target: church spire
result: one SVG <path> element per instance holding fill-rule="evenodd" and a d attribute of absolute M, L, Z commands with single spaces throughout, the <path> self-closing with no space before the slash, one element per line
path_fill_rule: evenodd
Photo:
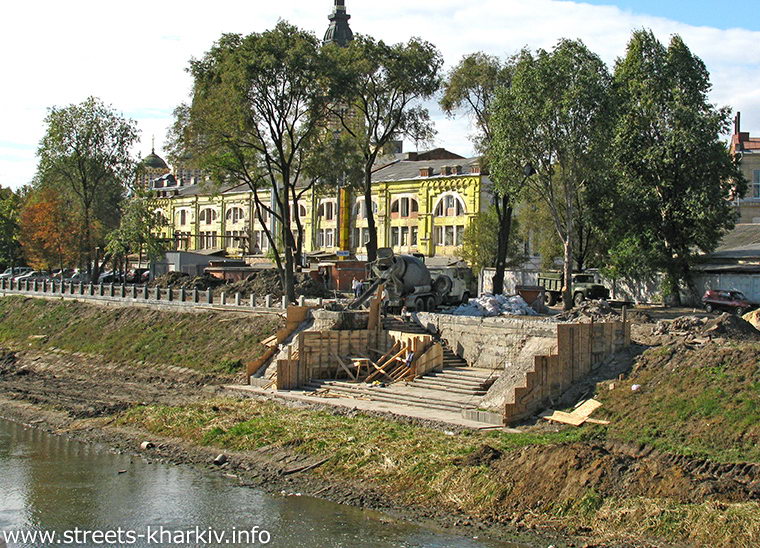
<path fill-rule="evenodd" d="M 329 15 L 330 25 L 324 37 L 323 44 L 334 43 L 343 47 L 347 45 L 353 38 L 353 33 L 348 22 L 351 16 L 346 13 L 345 0 L 335 0 L 335 4 L 333 13 Z"/>

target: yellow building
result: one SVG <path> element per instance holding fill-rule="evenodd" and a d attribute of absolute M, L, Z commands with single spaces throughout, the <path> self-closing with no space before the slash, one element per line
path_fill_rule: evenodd
<path fill-rule="evenodd" d="M 740 122 L 741 114 L 737 113 L 734 123 L 734 133 L 731 144 L 731 152 L 739 155 L 740 159 L 742 172 L 749 182 L 748 191 L 744 199 L 736 201 L 741 216 L 737 223 L 743 224 L 750 223 L 760 223 L 760 138 L 750 136 L 749 132 L 741 132 Z"/>
<path fill-rule="evenodd" d="M 424 153 L 397 154 L 378 166 L 373 175 L 373 204 L 380 247 L 391 247 L 398 253 L 421 253 L 428 257 L 437 257 L 449 260 L 456 257 L 466 228 L 478 212 L 486 210 L 491 203 L 490 182 L 486 174 L 482 173 L 479 158 L 466 159 L 441 149 Z M 173 239 L 180 250 L 222 250 L 231 256 L 251 258 L 265 256 L 269 250 L 269 243 L 257 211 L 252 191 L 245 185 L 216 188 L 212 185 L 184 184 L 181 178 L 172 185 L 156 188 L 156 210 L 167 221 L 162 233 L 165 238 Z M 339 223 L 348 229 L 350 253 L 360 259 L 365 257 L 368 238 L 368 223 L 362 192 L 346 193 L 349 207 L 341 210 L 351 215 L 347 223 L 339 221 L 337 190 L 333 197 L 306 192 L 295 208 L 291 203 L 293 220 L 297 214 L 303 227 L 304 249 L 307 254 L 333 254 L 339 250 Z M 264 224 L 271 230 L 277 230 L 273 220 L 262 211 Z M 259 190 L 259 198 L 264 203 L 269 204 L 269 191 Z"/>

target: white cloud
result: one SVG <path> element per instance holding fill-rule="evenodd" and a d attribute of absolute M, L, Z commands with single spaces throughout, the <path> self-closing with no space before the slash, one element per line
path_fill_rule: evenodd
<path fill-rule="evenodd" d="M 332 1 L 286 0 L 268 3 L 221 0 L 213 4 L 192 0 L 135 1 L 125 4 L 77 0 L 70 2 L 41 0 L 4 6 L 0 37 L 5 83 L 0 93 L 0 184 L 18 186 L 32 179 L 35 168 L 34 150 L 44 130 L 43 121 L 47 107 L 81 101 L 93 94 L 138 120 L 143 138 L 139 152 L 144 155 L 150 148 L 151 136 L 155 134 L 157 153 L 161 151 L 170 112 L 189 95 L 191 80 L 185 70 L 191 57 L 200 57 L 223 32 L 246 33 L 265 30 L 282 18 L 322 35 Z M 467 53 L 479 50 L 505 56 L 524 46 L 549 48 L 561 37 L 580 38 L 610 64 L 623 53 L 632 29 L 650 27 L 662 41 L 678 32 L 695 53 L 703 58 L 712 74 L 714 102 L 743 111 L 743 129 L 760 134 L 760 51 L 756 47 L 760 33 L 739 29 L 721 30 L 705 26 L 699 27 L 657 17 L 635 15 L 614 7 L 553 0 L 473 0 L 468 3 L 453 0 L 377 1 L 347 1 L 353 30 L 396 43 L 417 35 L 438 45 L 449 67 Z M 467 137 L 473 132 L 465 119 L 448 120 L 437 111 L 438 144 L 464 154 L 473 153 Z"/>

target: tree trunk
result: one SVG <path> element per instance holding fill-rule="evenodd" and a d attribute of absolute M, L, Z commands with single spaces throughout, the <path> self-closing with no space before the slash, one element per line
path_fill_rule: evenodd
<path fill-rule="evenodd" d="M 375 221 L 374 213 L 372 205 L 371 164 L 369 169 L 365 169 L 364 193 L 365 207 L 367 213 L 367 217 L 369 236 L 369 240 L 366 247 L 368 259 L 369 262 L 375 261 L 377 257 L 378 241 L 377 227 Z"/>
<path fill-rule="evenodd" d="M 499 223 L 498 244 L 495 265 L 495 271 L 492 283 L 492 290 L 494 295 L 498 295 L 504 293 L 504 280 L 508 251 L 508 244 L 510 239 L 512 215 L 513 212 L 508 195 L 501 196 L 501 205 L 496 207 Z"/>
<path fill-rule="evenodd" d="M 283 289 L 289 303 L 296 302 L 295 290 L 294 269 L 294 252 L 295 243 L 290 225 L 290 210 L 288 198 L 288 184 L 284 184 L 282 191 L 281 200 L 282 206 L 280 211 L 282 219 L 281 227 L 282 241 L 284 242 L 283 251 L 285 261 L 283 281 Z M 289 173 L 286 169 L 283 174 L 283 180 L 289 181 Z"/>
<path fill-rule="evenodd" d="M 573 300 L 572 287 L 573 258 L 572 251 L 572 243 L 569 238 L 564 241 L 563 286 L 562 295 L 563 293 L 563 309 L 567 311 L 573 308 L 574 304 Z"/>

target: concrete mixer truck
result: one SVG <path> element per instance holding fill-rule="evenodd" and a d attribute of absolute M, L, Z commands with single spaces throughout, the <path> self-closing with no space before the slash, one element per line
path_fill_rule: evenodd
<path fill-rule="evenodd" d="M 377 254 L 377 259 L 369 265 L 371 282 L 368 289 L 348 307 L 353 309 L 358 308 L 372 296 L 380 285 L 384 283 L 384 306 L 392 313 L 398 313 L 405 305 L 409 311 L 435 311 L 439 306 L 458 305 L 470 298 L 467 291 L 460 291 L 451 277 L 445 274 L 431 274 L 421 257 L 410 255 L 396 255 L 391 248 L 379 248 Z"/>

